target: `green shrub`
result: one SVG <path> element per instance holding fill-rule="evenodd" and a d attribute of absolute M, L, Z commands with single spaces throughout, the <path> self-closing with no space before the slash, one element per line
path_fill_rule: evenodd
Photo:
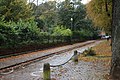
<path fill-rule="evenodd" d="M 33 42 L 37 40 L 39 38 L 40 34 L 40 29 L 38 28 L 36 23 L 32 20 L 27 22 L 21 20 L 16 23 L 11 21 L 10 22 L 6 22 L 0 21 L 0 41 L 2 44 L 1 43 L 0 48 L 1 46 L 14 47 L 19 45 L 20 43 L 22 46 L 22 43 L 26 43 L 26 44 L 32 41 Z"/>
<path fill-rule="evenodd" d="M 10 25 L 8 25 L 9 24 L 1 21 L 0 21 L 0 41 L 2 43 L 1 45 L 8 45 L 9 44 L 9 45 L 12 45 L 12 43 L 14 42 L 14 39 L 16 39 L 16 34 L 15 34 L 15 30 L 14 30 L 13 26 L 12 27 Z M 11 25 L 12 25 L 12 24 Z"/>
<path fill-rule="evenodd" d="M 85 41 L 83 40 L 93 39 L 97 39 L 98 37 L 98 31 L 97 30 L 89 29 L 79 29 L 81 30 L 77 30 L 73 32 L 73 36 L 77 38 L 79 38 L 79 39 Z M 79 36 L 80 37 L 78 37 L 78 36 Z"/>
<path fill-rule="evenodd" d="M 54 27 L 52 35 L 55 36 L 72 36 L 72 31 L 69 29 L 64 28 L 66 27 L 60 26 L 56 26 L 58 27 Z"/>

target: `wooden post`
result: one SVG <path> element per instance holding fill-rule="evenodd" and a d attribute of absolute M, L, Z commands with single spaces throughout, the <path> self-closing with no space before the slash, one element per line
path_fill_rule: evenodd
<path fill-rule="evenodd" d="M 74 56 L 77 55 L 78 51 L 77 53 L 77 50 L 74 51 Z"/>
<path fill-rule="evenodd" d="M 76 49 L 74 52 L 73 60 L 74 62 L 78 62 L 78 57 L 77 53 L 78 53 Z"/>
<path fill-rule="evenodd" d="M 50 64 L 49 63 L 45 63 L 43 69 L 43 79 L 46 80 L 51 80 L 50 73 Z"/>

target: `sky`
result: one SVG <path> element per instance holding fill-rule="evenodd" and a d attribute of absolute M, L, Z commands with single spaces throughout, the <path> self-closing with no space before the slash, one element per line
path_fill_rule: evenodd
<path fill-rule="evenodd" d="M 81 2 L 84 4 L 86 4 L 92 0 L 82 0 Z"/>
<path fill-rule="evenodd" d="M 91 0 L 82 0 L 81 2 L 84 4 L 86 4 Z M 63 0 L 55 0 L 58 1 L 65 1 Z M 54 0 L 48 0 L 51 1 L 56 1 Z"/>
<path fill-rule="evenodd" d="M 39 0 L 39 4 L 41 4 L 42 2 L 45 2 L 45 1 L 57 1 L 57 2 L 61 2 L 65 0 Z M 87 4 L 88 2 L 92 0 L 83 0 L 81 1 L 83 4 Z M 37 2 L 37 0 L 34 1 L 35 4 Z M 33 1 L 33 0 L 30 0 L 30 1 Z M 29 1 L 29 0 L 28 0 Z"/>

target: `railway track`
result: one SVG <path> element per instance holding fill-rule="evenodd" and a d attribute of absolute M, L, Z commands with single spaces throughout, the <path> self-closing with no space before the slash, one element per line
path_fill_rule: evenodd
<path fill-rule="evenodd" d="M 96 42 L 97 41 L 92 41 L 94 42 L 90 42 L 82 45 L 77 46 L 67 49 L 56 52 L 54 52 L 50 54 L 45 55 L 37 58 L 26 61 L 12 65 L 2 68 L 0 68 L 0 74 L 2 75 L 11 73 L 15 70 L 19 69 L 20 68 L 24 68 L 24 66 L 26 66 L 32 63 L 45 59 L 54 55 L 59 54 L 66 52 L 67 52 L 76 48 L 82 47 Z"/>

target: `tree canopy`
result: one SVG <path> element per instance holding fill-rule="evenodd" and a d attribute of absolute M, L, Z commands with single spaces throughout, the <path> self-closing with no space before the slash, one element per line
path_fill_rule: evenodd
<path fill-rule="evenodd" d="M 62 21 L 58 23 L 64 25 L 69 28 L 71 27 L 71 18 L 73 18 L 73 28 L 75 29 L 79 29 L 80 31 L 81 26 L 85 26 L 81 24 L 84 22 L 86 15 L 86 10 L 84 5 L 79 1 L 75 0 L 71 3 L 70 0 L 65 0 L 65 2 L 60 3 L 59 6 L 58 12 L 59 16 L 57 17 L 59 17 L 59 21 Z"/>
<path fill-rule="evenodd" d="M 78 0 L 72 0 L 72 3 L 71 0 L 66 0 L 62 2 L 58 3 L 57 3 L 54 1 L 49 1 L 42 3 L 39 5 L 37 5 L 33 3 L 27 3 L 27 0 L 0 0 L 0 19 L 1 17 L 0 24 L 0 38 L 2 47 L 10 47 L 22 44 L 28 45 L 26 44 L 30 43 L 28 44 L 35 43 L 36 45 L 36 42 L 41 44 L 42 41 L 40 40 L 43 40 L 43 43 L 46 43 L 47 41 L 42 39 L 43 38 L 50 39 L 48 38 L 51 37 L 51 39 L 56 37 L 57 40 L 58 39 L 57 36 L 62 36 L 63 40 L 66 41 L 66 39 L 69 40 L 73 36 L 73 41 L 93 39 L 97 38 L 97 30 L 93 28 L 93 24 L 92 24 L 91 20 L 86 17 L 86 9 L 84 4 L 83 4 Z M 63 38 L 66 37 L 68 38 Z M 48 35 L 49 37 L 47 37 Z M 42 38 L 41 37 L 42 35 Z M 62 39 L 61 40 L 62 42 Z M 54 40 L 53 41 L 54 43 Z M 49 42 L 49 40 L 48 41 Z"/>
<path fill-rule="evenodd" d="M 105 31 L 110 33 L 111 29 L 111 25 L 112 15 L 112 0 L 91 0 L 86 6 L 87 10 L 87 14 L 90 19 L 92 19 L 93 22 L 95 26 L 105 30 Z"/>
<path fill-rule="evenodd" d="M 18 21 L 20 19 L 25 19 L 23 20 L 27 19 L 26 20 L 30 18 L 32 13 L 30 8 L 27 4 L 27 0 L 0 0 L 0 17 L 5 17 L 3 18 L 7 21 L 13 20 L 11 21 Z"/>

